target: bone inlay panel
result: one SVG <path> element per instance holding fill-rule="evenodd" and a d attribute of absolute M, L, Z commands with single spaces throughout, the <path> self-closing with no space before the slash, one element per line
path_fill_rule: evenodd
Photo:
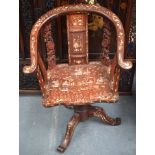
<path fill-rule="evenodd" d="M 69 50 L 68 48 L 69 56 L 69 63 L 72 64 L 84 64 L 88 63 L 88 35 L 87 20 L 87 15 L 85 14 L 72 14 L 67 16 L 67 22 L 68 40 L 68 44 Z"/>

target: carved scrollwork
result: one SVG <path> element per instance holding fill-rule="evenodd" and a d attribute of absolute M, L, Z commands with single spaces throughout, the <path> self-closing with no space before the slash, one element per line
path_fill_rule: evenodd
<path fill-rule="evenodd" d="M 47 55 L 48 65 L 48 69 L 52 69 L 56 64 L 55 50 L 55 46 L 52 36 L 51 26 L 51 22 L 49 22 L 46 26 L 45 24 L 44 32 L 44 36 L 43 34 L 44 40 L 45 44 L 46 42 Z"/>
<path fill-rule="evenodd" d="M 38 36 L 40 29 L 43 25 L 45 23 L 51 18 L 55 17 L 58 15 L 65 14 L 71 12 L 83 12 L 81 11 L 93 12 L 101 14 L 105 16 L 113 22 L 116 28 L 117 34 L 117 57 L 119 66 L 125 69 L 130 69 L 132 66 L 132 62 L 124 60 L 124 30 L 121 22 L 117 16 L 111 11 L 103 7 L 95 5 L 79 4 L 77 5 L 71 5 L 59 7 L 49 11 L 38 19 L 38 20 L 34 25 L 31 32 L 30 38 L 30 45 L 31 61 L 31 65 L 24 68 L 24 72 L 26 73 L 30 73 L 34 71 L 36 69 L 37 65 L 37 48 Z"/>
<path fill-rule="evenodd" d="M 111 62 L 110 58 L 109 57 L 110 48 L 111 38 L 111 34 L 110 27 L 109 23 L 105 23 L 104 27 L 103 28 L 103 33 L 102 48 L 102 59 L 101 59 L 104 65 L 109 66 L 110 66 Z"/>
<path fill-rule="evenodd" d="M 93 106 L 89 112 L 89 115 L 95 117 L 96 117 L 100 119 L 104 122 L 110 125 L 120 125 L 121 121 L 121 119 L 119 118 L 113 118 L 107 115 L 104 109 L 99 107 L 95 108 Z"/>

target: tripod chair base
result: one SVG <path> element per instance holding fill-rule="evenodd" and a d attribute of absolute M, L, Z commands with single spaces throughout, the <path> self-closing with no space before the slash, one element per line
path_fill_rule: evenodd
<path fill-rule="evenodd" d="M 119 118 L 112 118 L 106 114 L 103 108 L 95 106 L 87 105 L 89 106 L 74 106 L 74 113 L 69 122 L 67 126 L 66 132 L 64 138 L 62 142 L 57 149 L 57 151 L 62 152 L 64 152 L 67 148 L 69 144 L 71 141 L 75 128 L 78 124 L 80 121 L 84 121 L 88 119 L 90 117 L 96 117 L 98 118 L 103 122 L 113 126 L 120 125 L 121 123 L 121 119 Z"/>

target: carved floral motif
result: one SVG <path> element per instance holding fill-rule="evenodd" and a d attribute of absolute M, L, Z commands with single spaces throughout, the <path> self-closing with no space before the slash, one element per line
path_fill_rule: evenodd
<path fill-rule="evenodd" d="M 111 61 L 109 57 L 110 48 L 111 38 L 111 29 L 109 28 L 111 28 L 109 24 L 110 23 L 106 23 L 104 26 L 103 30 L 103 34 L 102 47 L 102 61 L 104 65 L 109 66 L 111 63 Z"/>
<path fill-rule="evenodd" d="M 72 5 L 59 7 L 49 11 L 38 19 L 38 20 L 33 27 L 30 38 L 35 38 L 33 39 L 29 39 L 31 40 L 30 45 L 31 61 L 31 65 L 29 66 L 25 66 L 24 68 L 24 72 L 27 73 L 31 73 L 36 69 L 37 65 L 37 43 L 39 31 L 42 26 L 45 22 L 61 13 L 62 14 L 67 13 L 73 11 L 91 11 L 105 15 L 108 18 L 113 22 L 116 28 L 117 34 L 117 57 L 119 66 L 125 69 L 129 69 L 132 67 L 132 63 L 129 61 L 125 61 L 124 58 L 124 30 L 121 22 L 117 16 L 111 11 L 103 7 L 98 6 L 94 5 L 79 4 L 77 5 Z"/>
<path fill-rule="evenodd" d="M 47 55 L 48 65 L 48 69 L 51 69 L 55 67 L 56 63 L 55 50 L 55 46 L 52 36 L 51 26 L 51 22 L 49 22 L 49 23 L 45 25 L 44 31 L 44 35 L 43 35 L 45 43 L 46 43 Z"/>

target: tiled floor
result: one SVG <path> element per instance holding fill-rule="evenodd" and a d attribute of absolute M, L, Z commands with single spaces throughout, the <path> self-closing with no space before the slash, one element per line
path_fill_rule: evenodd
<path fill-rule="evenodd" d="M 119 126 L 111 126 L 104 124 L 100 121 L 95 118 L 91 118 L 85 122 L 80 123 L 75 130 L 71 144 L 65 152 L 64 155 L 136 155 L 136 139 L 135 141 L 136 133 L 136 115 L 135 113 L 136 109 L 136 105 L 135 96 L 121 96 L 118 104 L 95 104 L 105 108 L 106 112 L 111 116 L 116 117 L 122 117 L 122 124 Z M 73 113 L 73 111 L 62 106 L 45 109 L 41 104 L 41 96 L 20 96 L 20 155 L 59 155 L 62 153 L 57 152 L 56 149 L 64 135 L 66 128 L 67 123 Z"/>

